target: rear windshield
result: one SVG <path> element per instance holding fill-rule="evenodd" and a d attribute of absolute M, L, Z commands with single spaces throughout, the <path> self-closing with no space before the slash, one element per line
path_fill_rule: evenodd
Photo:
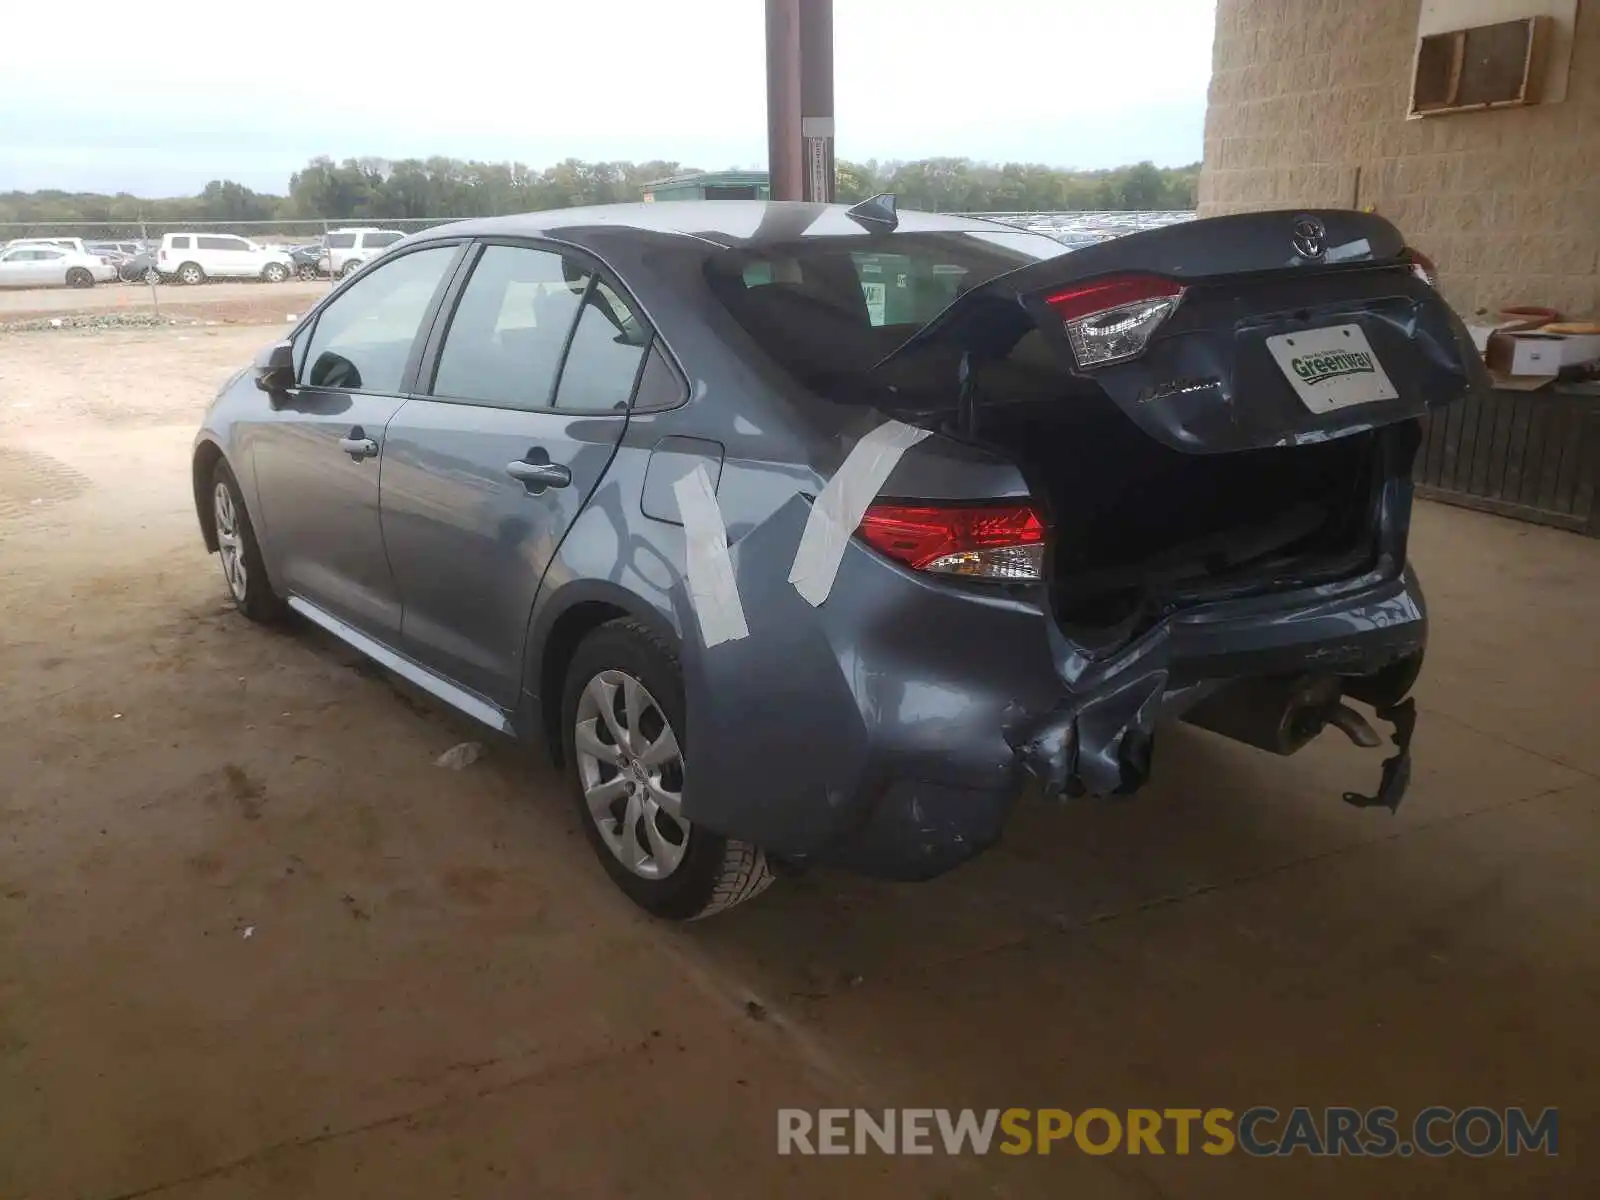
<path fill-rule="evenodd" d="M 765 352 L 809 386 L 834 388 L 864 381 L 867 372 L 966 291 L 997 276 L 1068 251 L 1061 243 L 1042 235 L 997 229 L 992 231 L 909 232 L 846 238 L 816 238 L 804 242 L 731 251 L 714 256 L 707 265 L 708 279 L 715 294 Z"/>

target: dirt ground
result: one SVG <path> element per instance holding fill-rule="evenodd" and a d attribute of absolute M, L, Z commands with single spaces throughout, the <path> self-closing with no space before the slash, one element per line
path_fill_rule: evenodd
<path fill-rule="evenodd" d="M 203 328 L 0 336 L 0 1197 L 12 1200 L 250 1197 L 981 1196 L 1112 1198 L 1599 1195 L 1600 1024 L 1599 544 L 1478 514 L 1421 505 L 1413 547 L 1435 613 L 1411 794 L 1397 816 L 1341 805 L 1340 792 L 1374 785 L 1379 757 L 1325 737 L 1294 759 L 1276 759 L 1183 726 L 1161 733 L 1154 784 L 1130 803 L 1024 804 L 1003 846 L 931 885 L 891 887 L 818 870 L 725 917 L 679 929 L 638 916 L 593 862 L 558 776 L 535 754 L 500 743 L 459 773 L 431 765 L 448 746 L 482 734 L 309 630 L 265 631 L 236 616 L 196 532 L 186 469 L 191 433 L 210 393 L 273 329 Z M 1065 1145 L 1048 1157 L 778 1157 L 778 1107 L 1316 1107 L 1559 1106 L 1560 1155 L 1429 1160 L 1090 1155 Z"/>

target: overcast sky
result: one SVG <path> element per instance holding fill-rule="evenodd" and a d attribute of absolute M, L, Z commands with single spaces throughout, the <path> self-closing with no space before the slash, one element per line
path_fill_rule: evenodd
<path fill-rule="evenodd" d="M 211 0 L 167 0 L 152 10 L 101 0 L 80 0 L 67 11 L 20 3 L 4 22 L 5 69 L 0 72 L 0 188 L 129 191 L 149 196 L 192 193 L 213 178 L 231 178 L 258 190 L 283 192 L 290 174 L 313 155 L 448 156 L 545 165 L 563 159 L 669 159 L 709 169 L 765 165 L 763 0 L 457 0 L 427 8 L 353 0 L 285 0 L 233 7 Z M 1145 159 L 1169 166 L 1200 158 L 1215 0 L 835 0 L 837 153 L 848 160 L 958 155 L 993 161 L 1026 160 L 1061 166 L 1104 167 Z"/>

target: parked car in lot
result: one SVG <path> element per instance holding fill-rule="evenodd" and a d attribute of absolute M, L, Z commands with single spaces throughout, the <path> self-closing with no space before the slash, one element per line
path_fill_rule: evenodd
<path fill-rule="evenodd" d="M 352 273 L 406 236 L 403 231 L 364 227 L 334 230 L 324 236 L 323 245 L 325 252 L 319 265 L 322 272 L 341 278 Z"/>
<path fill-rule="evenodd" d="M 327 277 L 327 251 L 319 242 L 291 247 L 289 251 L 296 276 L 304 281 Z"/>
<path fill-rule="evenodd" d="M 125 282 L 160 283 L 163 278 L 156 265 L 156 252 L 152 250 L 143 250 L 125 259 L 117 264 L 118 277 Z"/>
<path fill-rule="evenodd" d="M 89 243 L 88 248 L 92 253 L 111 255 L 125 259 L 133 257 L 145 251 L 147 247 L 136 241 L 119 241 L 117 242 L 97 242 Z"/>
<path fill-rule="evenodd" d="M 275 283 L 288 279 L 293 272 L 293 263 L 288 253 L 279 249 L 263 247 L 248 239 L 233 235 L 177 232 L 163 235 L 157 254 L 156 266 L 161 275 L 191 286 L 213 278 L 250 278 Z"/>
<path fill-rule="evenodd" d="M 751 202 L 644 204 L 469 221 L 426 231 L 344 283 L 222 389 L 200 425 L 192 463 L 196 513 L 238 608 L 255 620 L 294 611 L 493 729 L 543 740 L 566 770 L 588 839 L 615 882 L 649 912 L 682 919 L 723 909 L 762 890 L 775 863 L 831 863 L 908 880 L 941 874 L 994 842 L 1029 775 L 1051 796 L 1132 793 L 1151 773 L 1157 718 L 1180 717 L 1271 752 L 1291 754 L 1330 724 L 1372 747 L 1389 724 L 1395 745 L 1372 795 L 1344 799 L 1393 809 L 1404 792 L 1427 616 L 1406 548 L 1419 417 L 1488 383 L 1468 335 L 1389 221 L 1359 212 L 1259 213 L 1196 221 L 1081 248 L 977 219 L 900 212 L 878 197 L 857 207 Z M 888 303 L 862 275 L 867 264 L 908 293 Z"/>
<path fill-rule="evenodd" d="M 103 258 L 53 244 L 21 242 L 12 244 L 0 252 L 0 287 L 91 287 L 100 282 L 107 282 L 117 279 L 117 270 Z"/>
<path fill-rule="evenodd" d="M 69 250 L 81 255 L 92 253 L 82 238 L 74 237 L 26 237 L 8 240 L 0 250 L 26 246 L 52 246 Z"/>

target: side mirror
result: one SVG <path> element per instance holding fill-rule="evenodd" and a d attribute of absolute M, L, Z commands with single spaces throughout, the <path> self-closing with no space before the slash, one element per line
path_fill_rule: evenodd
<path fill-rule="evenodd" d="M 253 362 L 252 368 L 257 388 L 269 393 L 285 391 L 294 385 L 294 350 L 292 341 L 284 340 L 267 347 L 258 353 Z"/>

